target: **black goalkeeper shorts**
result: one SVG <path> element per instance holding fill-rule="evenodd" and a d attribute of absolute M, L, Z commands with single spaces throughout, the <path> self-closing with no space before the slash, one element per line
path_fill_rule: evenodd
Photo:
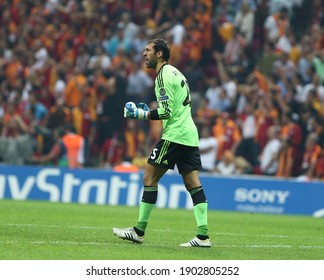
<path fill-rule="evenodd" d="M 149 157 L 147 162 L 152 165 L 157 166 L 168 169 L 173 169 L 176 164 L 180 175 L 184 171 L 201 170 L 201 160 L 199 151 L 198 147 L 187 146 L 161 139 L 152 151 Z"/>

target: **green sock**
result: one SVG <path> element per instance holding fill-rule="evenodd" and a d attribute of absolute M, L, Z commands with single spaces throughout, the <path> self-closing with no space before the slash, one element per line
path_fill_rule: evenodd
<path fill-rule="evenodd" d="M 197 231 L 198 235 L 208 236 L 207 214 L 208 203 L 199 203 L 194 206 L 194 214 L 197 224 Z"/>
<path fill-rule="evenodd" d="M 192 198 L 194 206 L 194 215 L 196 220 L 197 226 L 197 236 L 202 237 L 200 238 L 208 237 L 208 232 L 207 213 L 208 203 L 202 186 L 193 189 L 189 192 Z"/>
<path fill-rule="evenodd" d="M 158 188 L 159 187 L 153 186 L 144 186 L 144 189 L 141 204 L 140 202 L 139 217 L 137 223 L 135 226 L 136 229 L 140 231 L 144 235 L 145 230 L 147 226 L 149 218 L 157 200 Z"/>
<path fill-rule="evenodd" d="M 149 218 L 153 209 L 155 206 L 155 204 L 145 203 L 146 202 L 141 202 L 140 204 L 139 217 L 136 225 L 134 226 L 138 229 L 144 233 L 148 223 Z"/>

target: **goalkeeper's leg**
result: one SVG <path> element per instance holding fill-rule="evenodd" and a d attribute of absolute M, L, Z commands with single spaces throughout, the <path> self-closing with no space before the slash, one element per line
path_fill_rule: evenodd
<path fill-rule="evenodd" d="M 158 192 L 158 183 L 162 176 L 166 173 L 167 169 L 154 166 L 148 163 L 145 168 L 143 179 L 144 187 L 142 198 L 140 205 L 139 214 L 138 220 L 134 228 L 138 235 L 143 236 L 145 232 L 151 213 L 156 204 Z"/>
<path fill-rule="evenodd" d="M 124 229 L 114 228 L 112 229 L 114 234 L 121 238 L 139 243 L 141 243 L 144 241 L 144 237 L 145 231 L 151 215 L 151 213 L 156 204 L 158 192 L 158 182 L 162 176 L 166 173 L 167 169 L 147 164 L 145 169 L 143 178 L 144 188 L 141 203 L 140 203 L 138 220 L 133 228 L 128 228 Z"/>
<path fill-rule="evenodd" d="M 181 244 L 181 246 L 186 247 L 195 247 L 193 246 L 202 247 L 210 247 L 211 245 L 208 234 L 207 210 L 208 206 L 207 200 L 202 186 L 201 185 L 198 175 L 198 170 L 186 172 L 182 173 L 183 180 L 187 189 L 191 196 L 193 201 L 194 209 L 194 214 L 197 225 L 197 235 L 192 241 L 187 243 Z"/>

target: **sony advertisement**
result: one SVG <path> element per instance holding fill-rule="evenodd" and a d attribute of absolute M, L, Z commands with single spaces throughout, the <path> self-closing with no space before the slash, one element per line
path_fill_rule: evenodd
<path fill-rule="evenodd" d="M 92 203 L 102 205 L 120 205 L 135 206 L 139 204 L 142 194 L 142 173 L 117 173 L 112 171 L 88 169 L 75 170 L 47 167 L 34 167 L 0 166 L 0 199 L 29 200 L 43 200 L 52 202 L 77 203 Z M 210 210 L 217 210 L 236 211 L 256 213 L 289 214 L 310 215 L 318 217 L 324 217 L 324 182 L 297 182 L 293 180 L 280 180 L 272 178 L 266 179 L 262 177 L 222 177 L 214 175 L 201 174 L 200 178 L 207 196 Z M 160 180 L 157 207 L 164 208 L 184 208 L 189 209 L 193 207 L 191 198 L 185 189 L 181 177 L 176 173 L 168 173 Z"/>

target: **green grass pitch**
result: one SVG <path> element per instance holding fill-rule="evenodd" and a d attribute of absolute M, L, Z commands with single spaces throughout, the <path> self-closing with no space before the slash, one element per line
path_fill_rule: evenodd
<path fill-rule="evenodd" d="M 138 214 L 138 208 L 134 207 L 53 203 L 37 201 L 22 201 L 0 200 L 0 260 L 147 260 L 243 260 L 324 260 L 324 220 L 303 216 L 294 216 L 259 214 L 232 212 L 209 211 L 209 226 L 213 247 L 209 248 L 181 248 L 178 244 L 189 241 L 195 234 L 195 223 L 193 212 L 189 210 L 169 209 L 154 209 L 146 234 L 145 241 L 142 245 L 119 239 L 111 233 L 111 227 L 128 227 L 134 225 Z"/>

